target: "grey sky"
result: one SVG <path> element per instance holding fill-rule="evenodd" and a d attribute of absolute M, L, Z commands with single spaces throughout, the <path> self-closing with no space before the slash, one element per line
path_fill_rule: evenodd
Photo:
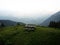
<path fill-rule="evenodd" d="M 38 14 L 42 13 L 43 17 L 45 13 L 45 15 L 48 13 L 53 13 L 57 11 L 60 11 L 60 0 L 0 0 L 0 11 L 10 11 L 15 13 L 15 15 L 12 15 L 17 17 L 22 16 L 27 16 L 25 17 L 30 16 L 36 16 L 34 17 L 38 16 L 33 14 Z M 41 16 L 41 15 L 40 14 L 40 16 Z"/>

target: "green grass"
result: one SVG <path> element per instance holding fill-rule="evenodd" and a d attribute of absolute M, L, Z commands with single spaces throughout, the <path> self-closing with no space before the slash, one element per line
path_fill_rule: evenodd
<path fill-rule="evenodd" d="M 24 31 L 24 27 L 22 26 L 16 26 L 18 27 L 14 26 L 16 27 L 10 26 L 12 27 L 4 27 L 3 30 L 2 29 L 0 29 L 1 30 L 2 30 L 1 32 L 0 30 L 0 34 L 0 45 L 60 45 L 60 29 L 56 29 L 47 27 L 36 27 L 36 30 L 34 32 L 30 32 Z M 5 44 L 2 44 L 3 43 Z"/>

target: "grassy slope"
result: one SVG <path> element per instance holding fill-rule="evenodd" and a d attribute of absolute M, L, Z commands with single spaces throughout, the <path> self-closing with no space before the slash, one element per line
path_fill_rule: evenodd
<path fill-rule="evenodd" d="M 3 29 L 4 30 L 0 32 L 0 43 L 5 43 L 3 44 L 5 45 L 60 45 L 60 29 L 49 28 L 43 27 L 36 27 L 36 28 L 35 32 L 25 32 L 23 26 L 20 26 L 16 27 L 6 27 Z M 16 30 L 16 28 L 17 28 L 17 29 Z M 0 30 L 1 30 L 1 29 L 0 28 Z M 1 45 L 2 44 L 0 44 L 0 45 Z"/>

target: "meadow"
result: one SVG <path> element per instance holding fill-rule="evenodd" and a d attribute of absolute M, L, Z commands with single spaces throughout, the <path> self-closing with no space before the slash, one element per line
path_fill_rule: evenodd
<path fill-rule="evenodd" d="M 8 27 L 0 28 L 0 45 L 60 45 L 60 29 L 56 28 L 55 30 L 55 28 L 43 27 L 37 26 L 35 31 L 33 32 L 32 30 L 31 32 L 25 31 L 24 26 L 10 26 Z"/>

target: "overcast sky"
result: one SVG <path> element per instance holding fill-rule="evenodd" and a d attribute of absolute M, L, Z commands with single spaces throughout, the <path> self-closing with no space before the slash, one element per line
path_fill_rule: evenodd
<path fill-rule="evenodd" d="M 23 16 L 37 16 L 37 14 L 43 13 L 41 14 L 45 15 L 44 14 L 46 15 L 48 13 L 53 13 L 57 11 L 60 11 L 60 0 L 0 0 L 0 11 L 10 11 L 15 13 L 16 14 L 12 16 L 18 16 L 16 17 Z M 35 15 L 34 15 L 34 14 L 35 14 Z"/>

